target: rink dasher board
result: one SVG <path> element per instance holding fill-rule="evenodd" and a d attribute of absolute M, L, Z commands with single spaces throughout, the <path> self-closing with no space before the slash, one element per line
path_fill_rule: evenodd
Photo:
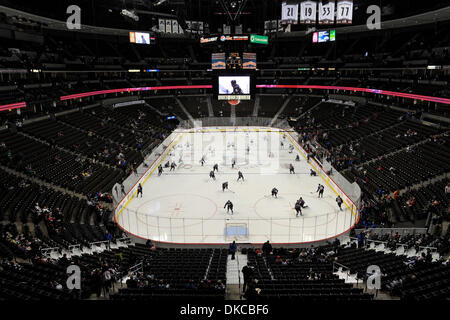
<path fill-rule="evenodd" d="M 327 184 L 331 188 L 335 194 L 340 196 L 342 198 L 343 202 L 348 208 L 350 210 L 351 214 L 355 216 L 355 222 L 352 227 L 358 222 L 360 216 L 356 216 L 359 211 L 356 204 L 347 195 L 334 181 L 323 169 L 315 160 L 314 158 L 310 158 L 309 164 L 319 175 Z M 303 148 L 292 135 L 290 132 L 287 135 L 289 139 L 296 149 L 301 153 L 305 160 L 307 160 L 307 152 Z"/>

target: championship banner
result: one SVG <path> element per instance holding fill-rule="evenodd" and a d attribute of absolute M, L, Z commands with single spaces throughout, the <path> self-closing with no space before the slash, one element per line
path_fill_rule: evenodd
<path fill-rule="evenodd" d="M 171 20 L 167 19 L 166 22 L 166 31 L 164 32 L 168 33 L 171 33 L 172 31 L 172 25 Z"/>
<path fill-rule="evenodd" d="M 191 21 L 191 32 L 195 34 L 197 34 L 199 30 L 199 23 L 196 21 Z"/>
<path fill-rule="evenodd" d="M 172 20 L 172 33 L 178 33 L 178 21 L 176 20 Z"/>
<path fill-rule="evenodd" d="M 241 23 L 240 25 L 236 25 L 235 28 L 235 34 L 242 34 L 243 28 Z"/>
<path fill-rule="evenodd" d="M 298 22 L 298 3 L 296 4 L 290 4 L 286 2 L 282 2 L 282 16 L 281 20 L 283 24 L 297 24 Z"/>
<path fill-rule="evenodd" d="M 165 19 L 161 19 L 160 17 L 159 22 L 159 32 L 165 33 L 166 31 L 166 23 Z"/>
<path fill-rule="evenodd" d="M 224 24 L 223 25 L 223 34 L 227 35 L 231 34 L 231 26 Z"/>
<path fill-rule="evenodd" d="M 315 24 L 316 22 L 317 8 L 317 3 L 318 2 L 309 0 L 307 1 L 301 2 L 300 7 L 300 23 L 303 24 Z"/>
<path fill-rule="evenodd" d="M 284 29 L 283 25 L 281 20 L 274 20 L 277 21 L 277 27 L 278 25 L 277 31 L 283 31 Z"/>
<path fill-rule="evenodd" d="M 264 24 L 264 34 L 270 33 L 270 23 L 271 25 L 270 21 L 265 21 Z"/>
<path fill-rule="evenodd" d="M 198 21 L 198 32 L 199 34 L 203 34 L 204 30 L 204 24 L 201 20 L 199 23 Z"/>
<path fill-rule="evenodd" d="M 320 1 L 319 4 L 319 18 L 318 23 L 321 24 L 334 24 L 334 20 L 335 4 L 334 0 L 328 2 L 324 1 Z"/>
<path fill-rule="evenodd" d="M 338 0 L 337 5 L 336 24 L 352 24 L 353 6 L 353 1 L 351 0 Z"/>

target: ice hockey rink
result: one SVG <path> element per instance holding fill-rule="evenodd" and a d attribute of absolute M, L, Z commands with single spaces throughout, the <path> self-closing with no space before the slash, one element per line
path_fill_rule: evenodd
<path fill-rule="evenodd" d="M 147 176 L 142 178 L 143 194 L 140 198 L 134 191 L 115 214 L 115 218 L 122 229 L 137 237 L 163 242 L 193 244 L 223 244 L 235 239 L 239 243 L 262 243 L 268 240 L 274 243 L 305 243 L 330 239 L 347 231 L 357 222 L 347 203 L 343 203 L 341 212 L 335 200 L 338 195 L 321 175 L 311 176 L 311 166 L 290 134 L 278 129 L 260 127 L 176 129 L 173 139 L 166 149 L 148 170 Z M 301 196 L 308 206 L 302 210 L 302 215 L 296 218 L 295 203 Z M 162 176 L 158 175 L 158 166 L 173 162 L 177 165 L 175 171 L 165 167 Z M 216 181 L 208 176 L 214 164 L 218 164 L 218 170 L 215 174 Z M 319 183 L 325 186 L 323 198 L 318 198 L 317 188 Z M 234 205 L 234 213 L 228 212 L 224 206 L 229 199 Z M 279 192 L 277 198 L 271 196 L 271 191 L 275 186 Z M 239 170 L 243 173 L 245 180 L 237 181 Z M 289 173 L 289 164 L 294 164 L 295 174 Z M 228 182 L 228 190 L 222 190 L 223 182 Z M 201 165 L 202 156 L 206 162 Z M 236 164 L 232 169 L 233 158 Z M 296 160 L 297 154 L 301 160 Z"/>

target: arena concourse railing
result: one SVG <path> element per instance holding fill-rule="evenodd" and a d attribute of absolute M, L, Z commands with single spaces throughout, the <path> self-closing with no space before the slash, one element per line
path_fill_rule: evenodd
<path fill-rule="evenodd" d="M 127 203 L 135 196 L 139 183 L 144 183 L 156 169 L 160 160 L 169 153 L 171 148 L 177 142 L 177 132 L 173 132 L 154 152 L 145 159 L 147 166 L 141 165 L 138 170 L 138 175 L 130 176 L 124 183 L 126 194 L 113 190 L 113 196 L 115 207 L 114 220 L 122 230 L 138 238 L 149 239 L 160 242 L 187 244 L 222 244 L 226 241 L 233 240 L 250 243 L 262 243 L 269 239 L 273 243 L 307 243 L 327 240 L 345 234 L 353 228 L 359 220 L 359 206 L 360 200 L 355 194 L 354 187 L 344 178 L 339 176 L 339 183 L 334 180 L 336 176 L 329 176 L 319 163 L 313 159 L 309 160 L 310 165 L 323 179 L 336 194 L 340 195 L 349 210 L 341 212 L 337 209 L 310 217 L 293 218 L 246 218 L 237 216 L 218 218 L 185 218 L 169 217 L 148 213 L 141 213 L 126 207 Z M 303 157 L 307 160 L 307 154 L 300 144 L 300 137 L 288 124 L 286 120 L 276 120 L 269 118 L 262 118 L 249 117 L 235 119 L 236 126 L 267 126 L 271 124 L 273 128 L 278 128 L 287 135 Z M 216 126 L 230 126 L 230 118 L 206 118 L 199 120 L 183 121 L 179 127 L 186 128 Z"/>
<path fill-rule="evenodd" d="M 67 249 L 60 247 L 51 247 L 41 248 L 40 251 L 43 256 L 47 258 L 52 258 L 52 252 L 57 254 L 62 252 L 65 250 L 72 255 L 79 255 L 83 253 L 83 248 L 87 246 L 80 244 L 75 244 L 73 245 L 69 245 Z M 109 250 L 111 247 L 112 240 L 106 240 L 102 241 L 98 241 L 89 243 L 87 247 L 96 252 L 100 252 L 104 250 Z M 122 244 L 123 245 L 127 245 L 131 243 L 131 239 L 127 236 L 120 238 L 113 241 L 118 245 Z"/>
<path fill-rule="evenodd" d="M 369 231 L 372 235 L 373 234 L 381 236 L 385 235 L 389 235 L 394 236 L 397 232 L 400 236 L 407 235 L 414 235 L 427 234 L 427 228 L 373 228 L 367 229 L 357 228 L 359 229 L 355 229 L 355 234 L 358 234 L 362 232 L 365 232 Z"/>
<path fill-rule="evenodd" d="M 385 249 L 387 247 L 389 242 L 387 241 L 376 240 L 370 239 L 364 239 L 364 247 L 367 248 L 374 248 L 379 245 L 384 245 Z M 402 243 L 395 243 L 396 247 L 396 251 L 399 247 L 402 247 L 404 251 L 403 250 L 404 253 L 410 249 L 412 248 L 416 248 L 417 247 L 413 245 L 409 245 Z M 426 246 L 417 246 L 418 252 L 425 250 L 429 250 L 432 252 L 438 252 L 438 248 L 434 247 Z M 354 237 L 350 237 L 350 240 L 354 240 L 356 241 L 359 239 Z M 371 244 L 375 245 L 373 246 L 375 247 L 371 247 Z"/>

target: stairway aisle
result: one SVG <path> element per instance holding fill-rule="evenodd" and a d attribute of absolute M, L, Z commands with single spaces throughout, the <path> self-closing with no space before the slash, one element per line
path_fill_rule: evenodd
<path fill-rule="evenodd" d="M 235 256 L 235 260 L 231 260 L 231 255 L 228 255 L 227 263 L 226 284 L 226 300 L 238 300 L 242 299 L 242 292 L 241 292 L 243 285 L 243 277 L 241 271 L 243 267 L 247 264 L 247 255 L 241 254 L 238 252 Z"/>
<path fill-rule="evenodd" d="M 243 267 L 247 264 L 247 255 L 236 253 L 235 258 L 235 260 L 231 260 L 231 255 L 228 256 L 227 265 L 227 270 L 226 279 L 227 285 L 230 284 L 239 284 L 243 285 L 243 277 L 241 271 Z"/>

